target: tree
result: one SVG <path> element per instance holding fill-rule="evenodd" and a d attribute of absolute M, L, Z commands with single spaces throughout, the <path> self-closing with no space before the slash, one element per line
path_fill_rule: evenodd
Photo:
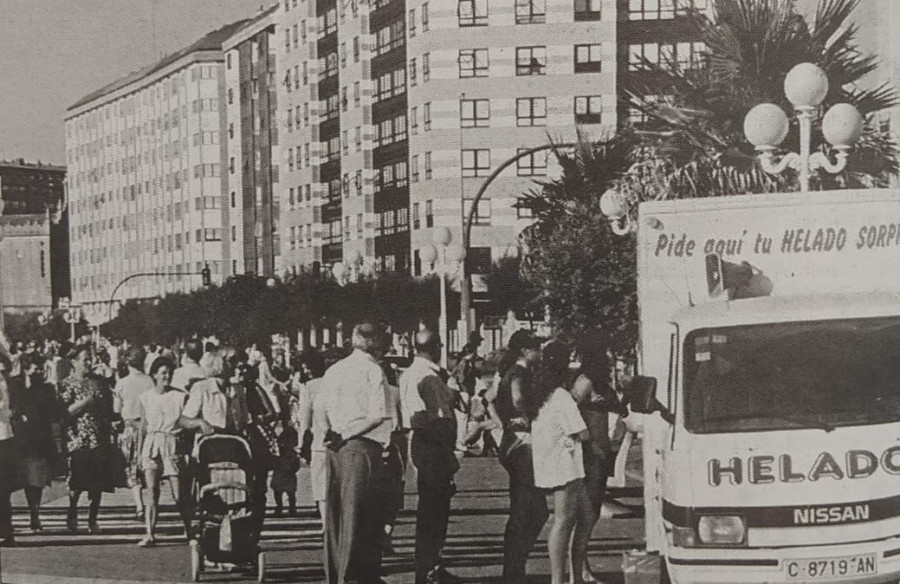
<path fill-rule="evenodd" d="M 823 172 L 813 175 L 813 188 L 825 189 L 887 186 L 898 170 L 897 147 L 886 130 L 881 129 L 872 115 L 898 104 L 896 92 L 886 85 L 864 91 L 858 83 L 879 66 L 877 57 L 860 53 L 856 44 L 858 27 L 848 21 L 861 0 L 820 0 L 811 24 L 798 13 L 792 0 L 714 0 L 712 18 L 695 12 L 689 19 L 705 49 L 701 67 L 684 67 L 678 56 L 670 55 L 659 63 L 643 62 L 644 74 L 630 76 L 634 80 L 627 90 L 632 107 L 644 112 L 647 127 L 660 132 L 644 134 L 643 180 L 629 182 L 635 199 L 696 197 L 796 190 L 796 172 L 774 177 L 763 172 L 743 134 L 743 118 L 758 103 L 771 102 L 790 112 L 792 106 L 785 97 L 783 83 L 788 72 L 798 63 L 811 62 L 823 68 L 831 83 L 823 108 L 842 102 L 854 104 L 868 120 L 863 137 L 851 153 L 847 170 L 836 177 Z M 813 149 L 828 149 L 817 119 L 813 129 Z M 795 145 L 799 141 L 796 121 L 785 143 Z"/>
<path fill-rule="evenodd" d="M 515 313 L 532 312 L 543 309 L 540 289 L 524 276 L 522 272 L 522 259 L 521 255 L 503 257 L 493 264 L 486 280 L 489 303 L 486 310 L 488 314 L 496 316 L 505 316 L 510 310 Z"/>
<path fill-rule="evenodd" d="M 572 154 L 557 148 L 554 153 L 562 168 L 562 176 L 558 179 L 544 182 L 523 197 L 518 205 L 531 210 L 535 221 L 520 235 L 525 251 L 523 273 L 532 284 L 543 291 L 542 301 L 550 308 L 551 316 L 563 329 L 575 332 L 598 326 L 609 335 L 614 351 L 627 354 L 633 352 L 636 342 L 636 291 L 634 238 L 615 236 L 599 209 L 600 195 L 617 184 L 630 168 L 636 141 L 634 134 L 623 132 L 592 144 L 581 137 Z"/>

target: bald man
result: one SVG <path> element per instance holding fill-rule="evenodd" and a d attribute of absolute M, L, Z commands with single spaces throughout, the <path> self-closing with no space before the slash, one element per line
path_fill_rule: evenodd
<path fill-rule="evenodd" d="M 454 476 L 459 467 L 454 451 L 456 439 L 456 419 L 454 411 L 457 394 L 447 386 L 448 373 L 438 365 L 442 345 L 439 335 L 424 329 L 415 336 L 416 355 L 411 365 L 400 378 L 401 406 L 405 424 L 412 428 L 411 457 L 417 471 L 419 503 L 416 515 L 415 584 L 445 584 L 457 582 L 458 578 L 447 572 L 441 565 L 441 553 L 446 537 L 451 499 L 455 491 Z"/>
<path fill-rule="evenodd" d="M 326 434 L 327 480 L 325 527 L 326 576 L 329 584 L 375 584 L 381 580 L 381 544 L 383 537 L 384 513 L 378 486 L 383 483 L 382 471 L 394 424 L 388 406 L 388 383 L 378 362 L 384 329 L 371 323 L 362 323 L 352 333 L 353 353 L 334 364 L 324 375 L 319 390 L 323 407 L 322 426 L 331 431 Z"/>

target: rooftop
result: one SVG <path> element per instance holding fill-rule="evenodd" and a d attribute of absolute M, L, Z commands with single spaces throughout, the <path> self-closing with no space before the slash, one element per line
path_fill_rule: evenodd
<path fill-rule="evenodd" d="M 87 95 L 69 107 L 66 111 L 71 111 L 98 99 L 108 94 L 123 88 L 176 62 L 180 59 L 195 52 L 220 50 L 224 41 L 246 25 L 255 19 L 251 18 L 238 21 L 224 26 L 206 35 L 202 38 L 189 46 L 165 57 L 159 61 L 129 74 Z"/>
<path fill-rule="evenodd" d="M 58 166 L 40 162 L 42 161 L 30 162 L 22 158 L 9 161 L 5 160 L 0 160 L 0 168 L 14 168 L 32 170 L 42 170 L 49 171 L 66 172 L 66 166 Z"/>

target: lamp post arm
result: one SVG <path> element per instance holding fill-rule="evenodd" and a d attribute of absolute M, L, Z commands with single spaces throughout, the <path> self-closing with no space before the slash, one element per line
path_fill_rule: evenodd
<path fill-rule="evenodd" d="M 816 152 L 811 154 L 809 162 L 810 168 L 814 170 L 821 168 L 831 174 L 836 174 L 841 172 L 846 168 L 848 160 L 849 154 L 846 149 L 839 149 L 836 154 L 836 159 L 833 163 L 825 152 Z"/>
<path fill-rule="evenodd" d="M 511 157 L 498 166 L 484 181 L 475 196 L 468 211 L 463 228 L 463 238 L 462 245 L 467 257 L 462 264 L 461 306 L 462 320 L 466 325 L 466 335 L 472 323 L 469 322 L 469 314 L 471 310 L 471 275 L 468 268 L 469 249 L 471 245 L 471 233 L 480 200 L 492 182 L 505 170 L 519 160 L 538 152 L 556 148 L 570 148 L 576 146 L 575 141 L 557 144 L 546 144 L 524 150 Z"/>
<path fill-rule="evenodd" d="M 123 285 L 130 281 L 139 277 L 160 276 L 170 276 L 168 275 L 180 276 L 201 275 L 201 272 L 143 272 L 132 274 L 120 280 L 111 293 L 108 303 L 108 317 L 107 322 L 112 321 L 112 308 L 115 297 L 116 294 Z"/>
<path fill-rule="evenodd" d="M 793 167 L 800 171 L 801 157 L 798 153 L 790 152 L 784 154 L 781 158 L 777 160 L 774 154 L 770 151 L 766 151 L 759 154 L 758 159 L 762 168 L 767 174 L 778 175 L 782 173 L 789 167 Z"/>

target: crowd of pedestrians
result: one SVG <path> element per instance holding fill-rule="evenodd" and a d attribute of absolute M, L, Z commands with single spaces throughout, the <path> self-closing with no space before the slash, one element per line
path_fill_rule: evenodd
<path fill-rule="evenodd" d="M 324 566 L 329 584 L 381 582 L 382 555 L 393 553 L 391 534 L 404 502 L 404 482 L 409 461 L 416 470 L 415 584 L 456 582 L 441 560 L 461 458 L 467 453 L 495 454 L 509 476 L 509 516 L 504 533 L 503 581 L 513 584 L 525 581 L 527 559 L 553 508 L 548 544 L 553 584 L 595 582 L 586 551 L 614 467 L 615 442 L 609 420 L 628 413 L 617 394 L 605 340 L 599 332 L 587 333 L 573 345 L 540 339 L 524 329 L 513 334 L 504 351 L 484 359 L 477 353 L 482 338 L 474 333 L 450 372 L 439 365 L 443 344 L 438 334 L 424 328 L 409 340 L 415 356 L 401 374 L 384 358 L 393 348 L 391 333 L 371 321 L 355 326 L 350 344 L 336 362 L 314 348 L 293 356 L 257 345 L 241 350 L 194 338 L 175 348 L 82 343 L 69 346 L 19 344 L 0 362 L 0 545 L 14 545 L 9 494 L 24 488 L 33 532 L 41 532 L 40 509 L 42 493 L 64 458 L 69 492 L 68 531 L 78 532 L 81 493 L 88 497 L 87 529 L 90 534 L 102 531 L 98 518 L 103 493 L 125 486 L 132 492 L 135 520 L 144 522 L 146 533 L 137 545 L 154 546 L 161 484 L 167 482 L 189 538 L 192 533 L 196 444 L 198 436 L 221 433 L 245 436 L 252 450 L 253 468 L 248 481 L 261 529 L 266 509 L 267 489 L 271 487 L 276 516 L 297 514 L 297 473 L 303 461 L 310 466 L 311 494 L 323 524 Z"/>

